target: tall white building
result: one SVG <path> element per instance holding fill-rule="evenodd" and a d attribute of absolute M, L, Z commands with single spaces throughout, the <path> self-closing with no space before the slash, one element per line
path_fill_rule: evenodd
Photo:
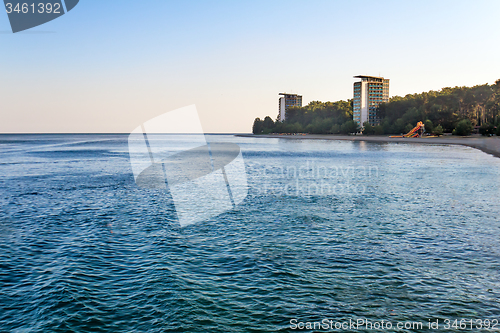
<path fill-rule="evenodd" d="M 279 98 L 279 112 L 278 119 L 281 123 L 282 122 L 286 120 L 286 111 L 291 107 L 301 107 L 302 105 L 302 97 L 301 95 L 285 93 L 280 93 L 278 94 L 284 96 Z"/>
<path fill-rule="evenodd" d="M 385 79 L 382 77 L 367 76 L 359 75 L 354 77 L 362 80 L 354 83 L 353 110 L 353 119 L 358 122 L 362 126 L 367 121 L 372 125 L 378 125 L 381 119 L 377 113 L 378 107 L 380 103 L 389 101 L 389 79 Z"/>

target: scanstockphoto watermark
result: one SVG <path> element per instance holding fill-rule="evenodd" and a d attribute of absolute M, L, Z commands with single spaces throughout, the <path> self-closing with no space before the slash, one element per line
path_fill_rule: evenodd
<path fill-rule="evenodd" d="M 74 8 L 79 2 L 79 0 L 4 0 L 5 9 L 8 16 L 12 31 L 14 33 L 26 30 L 46 23 L 66 14 Z"/>
<path fill-rule="evenodd" d="M 256 179 L 252 190 L 258 195 L 295 196 L 310 196 L 361 195 L 366 193 L 368 184 L 375 178 L 379 178 L 379 169 L 377 165 L 348 165 L 340 164 L 336 165 L 322 161 L 311 160 L 307 160 L 298 164 L 282 165 L 274 165 L 255 163 L 248 163 L 249 169 L 252 169 L 252 176 Z"/>
<path fill-rule="evenodd" d="M 405 320 L 403 321 L 393 321 L 385 319 L 376 320 L 372 320 L 365 318 L 359 318 L 340 320 L 335 320 L 327 318 L 317 321 L 302 321 L 296 318 L 289 320 L 289 328 L 293 331 L 309 330 L 322 331 L 344 331 L 351 332 L 360 330 L 365 331 L 418 331 L 423 330 L 450 331 L 480 331 L 484 330 L 491 331 L 498 331 L 499 327 L 499 319 L 470 318 L 453 318 L 429 319 L 422 321 Z"/>
<path fill-rule="evenodd" d="M 394 322 L 385 319 L 377 320 L 371 320 L 364 318 L 348 319 L 339 321 L 326 318 L 320 321 L 301 321 L 295 318 L 290 320 L 290 329 L 299 331 L 304 330 L 343 331 L 368 330 L 391 330 L 395 329 L 400 330 L 422 330 L 424 327 L 429 328 L 435 326 L 429 321 L 426 326 L 423 322 L 417 321 L 402 321 Z"/>

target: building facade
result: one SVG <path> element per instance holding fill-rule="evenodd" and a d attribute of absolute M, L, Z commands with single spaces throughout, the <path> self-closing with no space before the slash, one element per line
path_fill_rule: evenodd
<path fill-rule="evenodd" d="M 353 98 L 353 120 L 357 121 L 362 126 L 367 121 L 373 126 L 378 125 L 381 119 L 377 113 L 378 107 L 380 103 L 389 101 L 389 79 L 385 79 L 382 77 L 366 76 L 361 75 L 353 77 L 361 79 L 362 80 L 354 83 Z"/>
<path fill-rule="evenodd" d="M 286 114 L 287 110 L 291 107 L 302 107 L 302 97 L 301 95 L 285 93 L 280 93 L 278 94 L 284 96 L 279 98 L 279 112 L 278 119 L 281 123 L 282 122 L 286 120 Z"/>

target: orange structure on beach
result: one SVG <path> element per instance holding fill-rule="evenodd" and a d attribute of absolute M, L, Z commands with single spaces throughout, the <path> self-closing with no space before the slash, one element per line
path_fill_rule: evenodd
<path fill-rule="evenodd" d="M 392 138 L 411 137 L 421 137 L 422 135 L 425 131 L 425 126 L 423 122 L 421 121 L 419 122 L 418 122 L 416 127 L 415 127 L 409 132 L 408 133 L 401 136 L 389 136 Z"/>

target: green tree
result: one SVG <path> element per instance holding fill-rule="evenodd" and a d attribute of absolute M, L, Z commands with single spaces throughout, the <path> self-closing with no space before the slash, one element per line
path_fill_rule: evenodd
<path fill-rule="evenodd" d="M 381 125 L 383 128 L 383 132 L 384 134 L 393 133 L 398 133 L 396 132 L 392 132 L 392 125 L 389 119 L 384 119 L 381 124 Z"/>
<path fill-rule="evenodd" d="M 263 124 L 263 128 L 266 129 L 272 129 L 275 125 L 274 121 L 268 116 L 267 115 L 264 119 Z"/>
<path fill-rule="evenodd" d="M 275 132 L 275 122 L 268 116 L 266 116 L 263 121 L 262 127 L 263 127 L 262 133 L 266 134 L 270 133 Z"/>
<path fill-rule="evenodd" d="M 286 124 L 283 122 L 277 121 L 276 120 L 274 128 L 269 132 L 281 133 L 285 133 L 287 132 L 286 128 Z"/>
<path fill-rule="evenodd" d="M 374 134 L 377 135 L 383 135 L 384 133 L 384 127 L 380 125 L 378 125 L 374 127 Z"/>
<path fill-rule="evenodd" d="M 433 124 L 431 120 L 427 119 L 424 123 L 425 129 L 426 132 L 431 133 L 432 133 L 434 128 Z"/>
<path fill-rule="evenodd" d="M 443 129 L 441 125 L 438 125 L 434 127 L 432 133 L 435 135 L 439 136 L 443 134 Z"/>
<path fill-rule="evenodd" d="M 295 129 L 294 127 L 295 133 L 303 133 L 304 131 L 303 126 L 298 122 L 297 121 L 294 125 Z"/>
<path fill-rule="evenodd" d="M 459 121 L 454 131 L 454 133 L 455 135 L 464 136 L 470 135 L 473 130 L 473 126 L 471 122 L 467 119 L 466 119 Z"/>
<path fill-rule="evenodd" d="M 362 130 L 363 135 L 370 135 L 374 134 L 374 129 L 372 125 L 367 121 L 363 124 L 363 132 Z"/>
<path fill-rule="evenodd" d="M 301 124 L 297 122 L 293 124 L 287 124 L 286 123 L 284 132 L 287 133 L 299 133 L 303 132 L 303 128 Z"/>
<path fill-rule="evenodd" d="M 358 133 L 360 128 L 357 122 L 353 120 L 349 120 L 342 124 L 340 131 L 343 134 L 347 134 Z"/>
<path fill-rule="evenodd" d="M 338 124 L 334 124 L 331 128 L 329 132 L 331 133 L 329 134 L 339 134 L 340 132 L 340 126 Z"/>
<path fill-rule="evenodd" d="M 258 134 L 262 133 L 263 127 L 263 121 L 259 118 L 255 118 L 254 123 L 252 129 L 253 134 Z"/>
<path fill-rule="evenodd" d="M 395 133 L 408 133 L 406 132 L 405 131 L 405 124 L 403 120 L 404 119 L 398 118 L 395 123 L 391 126 L 391 128 L 390 132 Z"/>
<path fill-rule="evenodd" d="M 494 125 L 493 124 L 485 123 L 479 129 L 479 133 L 484 136 L 490 136 L 495 134 L 496 133 L 496 129 Z"/>

